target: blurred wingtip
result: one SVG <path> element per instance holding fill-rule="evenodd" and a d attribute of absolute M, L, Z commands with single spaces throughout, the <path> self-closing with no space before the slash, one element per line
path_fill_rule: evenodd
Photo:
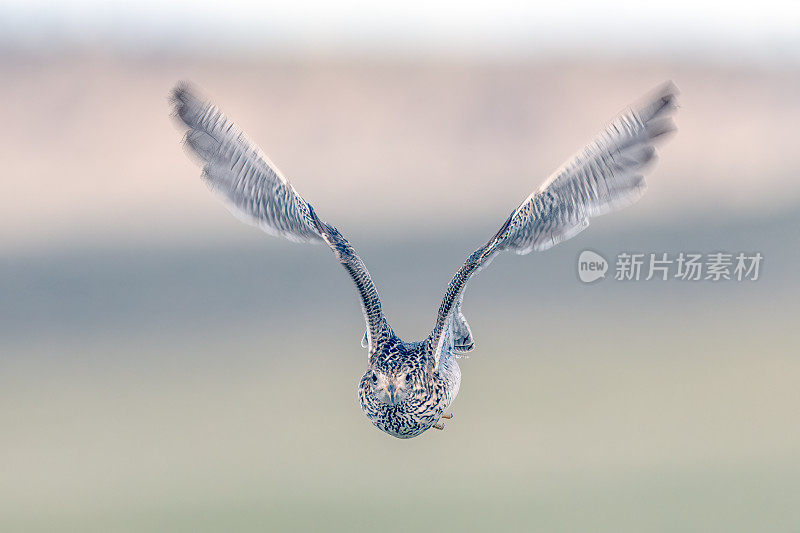
<path fill-rule="evenodd" d="M 195 89 L 191 82 L 184 80 L 179 80 L 173 87 L 168 98 L 173 105 L 184 103 L 188 100 L 194 97 Z"/>
<path fill-rule="evenodd" d="M 663 95 L 676 96 L 680 94 L 680 90 L 679 89 L 673 80 L 670 79 L 663 82 L 655 88 L 654 92 Z"/>
<path fill-rule="evenodd" d="M 670 114 L 675 111 L 678 107 L 677 99 L 680 92 L 676 84 L 671 80 L 667 80 L 656 87 L 643 97 L 638 107 L 640 112 L 645 120 L 650 120 L 661 116 Z"/>
<path fill-rule="evenodd" d="M 671 80 L 667 80 L 658 85 L 643 97 L 631 108 L 644 124 L 647 137 L 652 141 L 662 142 L 672 137 L 677 130 L 673 116 L 678 107 L 677 98 L 680 92 L 676 84 Z"/>
<path fill-rule="evenodd" d="M 649 101 L 655 103 L 660 104 L 660 107 L 667 106 L 677 106 L 677 99 L 680 94 L 680 91 L 675 83 L 671 80 L 666 80 L 650 91 L 644 98 L 645 101 Z"/>
<path fill-rule="evenodd" d="M 191 128 L 197 128 L 197 121 L 209 104 L 203 101 L 195 87 L 191 82 L 181 80 L 176 83 L 169 95 L 168 99 L 172 107 L 172 116 L 183 126 L 187 126 Z"/>

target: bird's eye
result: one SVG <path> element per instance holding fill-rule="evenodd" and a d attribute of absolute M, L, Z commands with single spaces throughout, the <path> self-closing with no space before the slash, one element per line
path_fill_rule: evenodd
<path fill-rule="evenodd" d="M 373 383 L 377 383 L 378 381 L 378 377 L 376 373 L 374 372 L 373 371 L 371 378 Z"/>
<path fill-rule="evenodd" d="M 410 383 L 412 380 L 412 375 L 409 373 L 407 373 L 405 379 L 407 383 Z"/>

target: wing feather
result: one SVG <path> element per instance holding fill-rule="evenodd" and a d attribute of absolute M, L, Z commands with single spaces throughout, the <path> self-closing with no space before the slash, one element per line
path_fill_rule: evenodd
<path fill-rule="evenodd" d="M 433 363 L 437 369 L 443 348 L 443 332 L 448 326 L 456 306 L 460 307 L 465 285 L 474 273 L 487 265 L 497 253 L 507 250 L 520 254 L 545 250 L 576 235 L 588 227 L 590 218 L 621 209 L 637 201 L 645 192 L 644 174 L 656 159 L 655 144 L 667 134 L 676 130 L 671 116 L 676 109 L 677 87 L 671 82 L 666 82 L 620 114 L 584 148 L 572 157 L 516 208 L 489 242 L 471 254 L 450 282 L 438 312 L 436 324 L 428 338 L 434 353 Z"/>
<path fill-rule="evenodd" d="M 200 160 L 203 166 L 203 178 L 210 189 L 221 197 L 230 211 L 242 221 L 258 227 L 271 235 L 283 237 L 296 242 L 323 242 L 322 238 L 311 217 L 308 204 L 260 149 L 231 121 L 215 106 L 198 98 L 187 84 L 179 84 L 173 91 L 171 100 L 177 116 L 189 129 L 185 138 L 185 144 Z"/>
<path fill-rule="evenodd" d="M 588 226 L 590 218 L 621 209 L 635 202 L 644 194 L 646 187 L 643 174 L 656 157 L 655 143 L 666 134 L 674 131 L 675 127 L 670 115 L 676 108 L 677 89 L 671 81 L 661 86 L 639 102 L 619 114 L 601 133 L 557 170 L 515 210 L 511 217 L 508 231 L 502 247 L 524 255 L 532 250 L 543 251 L 574 236 Z"/>
<path fill-rule="evenodd" d="M 392 331 L 384 317 L 378 293 L 366 267 L 354 249 L 336 228 L 320 220 L 311 205 L 307 203 L 260 149 L 246 137 L 244 133 L 213 104 L 201 100 L 187 84 L 181 83 L 174 89 L 171 99 L 176 115 L 187 129 L 185 144 L 203 165 L 203 178 L 212 191 L 219 195 L 233 214 L 242 220 L 258 227 L 270 234 L 298 242 L 326 242 L 351 277 L 359 293 L 367 329 L 368 346 L 371 357 L 380 338 Z"/>

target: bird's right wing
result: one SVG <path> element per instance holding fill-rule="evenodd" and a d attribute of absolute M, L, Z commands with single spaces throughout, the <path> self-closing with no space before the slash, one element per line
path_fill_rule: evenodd
<path fill-rule="evenodd" d="M 198 98 L 188 84 L 179 84 L 173 91 L 171 99 L 176 115 L 187 129 L 185 144 L 202 161 L 203 177 L 208 186 L 221 197 L 231 212 L 243 221 L 259 227 L 267 233 L 298 242 L 326 242 L 353 279 L 360 296 L 366 324 L 368 347 L 372 356 L 378 341 L 388 330 L 377 291 L 366 267 L 349 242 L 332 226 L 322 221 L 311 206 L 299 194 L 261 150 L 247 138 L 243 132 L 215 106 Z"/>
<path fill-rule="evenodd" d="M 438 369 L 446 329 L 453 328 L 454 334 L 450 336 L 454 345 L 446 348 L 459 351 L 459 343 L 468 351 L 472 345 L 471 334 L 460 310 L 464 287 L 472 275 L 490 262 L 497 253 L 508 250 L 520 254 L 526 254 L 533 250 L 545 250 L 574 236 L 588 226 L 590 218 L 623 208 L 639 199 L 646 189 L 643 175 L 646 166 L 655 156 L 655 142 L 665 134 L 675 130 L 671 115 L 675 111 L 677 90 L 674 84 L 667 82 L 619 115 L 585 147 L 554 173 L 535 191 L 512 212 L 500 229 L 484 246 L 473 252 L 452 279 L 439 309 L 435 326 L 428 339 L 432 346 L 434 355 L 433 366 Z"/>

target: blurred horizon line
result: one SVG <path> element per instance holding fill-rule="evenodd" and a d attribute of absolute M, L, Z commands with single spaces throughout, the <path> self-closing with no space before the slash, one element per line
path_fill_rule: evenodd
<path fill-rule="evenodd" d="M 296 243 L 264 233 L 261 229 L 229 217 L 224 227 L 217 226 L 212 219 L 188 219 L 186 225 L 175 225 L 174 220 L 167 221 L 159 230 L 130 232 L 122 243 L 119 238 L 119 227 L 112 226 L 106 234 L 94 224 L 87 224 L 95 231 L 77 231 L 38 239 L 30 238 L 16 242 L 5 241 L 0 259 L 29 259 L 106 251 L 113 252 L 124 250 L 169 250 L 186 252 L 216 249 L 239 250 L 261 242 L 269 243 L 274 242 L 291 249 L 308 247 L 308 243 Z M 426 246 L 441 240 L 448 235 L 455 235 L 455 241 L 465 244 L 465 254 L 471 243 L 476 247 L 482 244 L 502 222 L 504 218 L 484 214 L 467 220 L 452 223 L 448 217 L 443 217 L 431 232 L 431 221 L 398 220 L 396 224 L 370 224 L 366 218 L 362 225 L 349 218 L 340 224 L 335 220 L 330 222 L 343 232 L 356 248 L 386 245 L 387 238 L 397 246 L 404 246 L 411 242 Z M 714 213 L 703 214 L 693 210 L 668 212 L 661 210 L 639 215 L 629 212 L 627 217 L 596 217 L 591 226 L 602 226 L 605 235 L 630 226 L 629 235 L 640 235 L 655 231 L 686 232 L 695 226 L 717 231 L 721 229 L 748 228 L 765 225 L 791 227 L 800 223 L 800 215 L 795 204 L 788 204 L 770 212 L 756 211 L 742 211 L 737 218 L 726 217 L 722 219 Z M 190 224 L 195 230 L 189 231 Z M 593 247 L 589 241 L 586 246 Z"/>
<path fill-rule="evenodd" d="M 669 49 L 643 51 L 629 50 L 611 50 L 595 47 L 536 48 L 535 42 L 529 47 L 519 47 L 515 52 L 434 47 L 426 50 L 400 47 L 359 47 L 330 45 L 222 46 L 216 49 L 198 48 L 189 43 L 179 45 L 163 43 L 148 43 L 143 46 L 105 41 L 81 42 L 69 39 L 51 41 L 47 43 L 27 43 L 4 39 L 0 34 L 0 61 L 19 60 L 84 60 L 88 59 L 130 61 L 187 61 L 198 60 L 234 63 L 247 63 L 267 60 L 275 63 L 384 64 L 392 66 L 429 64 L 480 65 L 564 65 L 600 62 L 607 65 L 654 65 L 699 68 L 711 66 L 717 70 L 785 71 L 794 72 L 800 69 L 800 44 L 793 47 L 776 47 L 762 53 L 733 53 L 729 50 L 719 49 L 698 50 L 689 46 L 677 50 Z"/>

